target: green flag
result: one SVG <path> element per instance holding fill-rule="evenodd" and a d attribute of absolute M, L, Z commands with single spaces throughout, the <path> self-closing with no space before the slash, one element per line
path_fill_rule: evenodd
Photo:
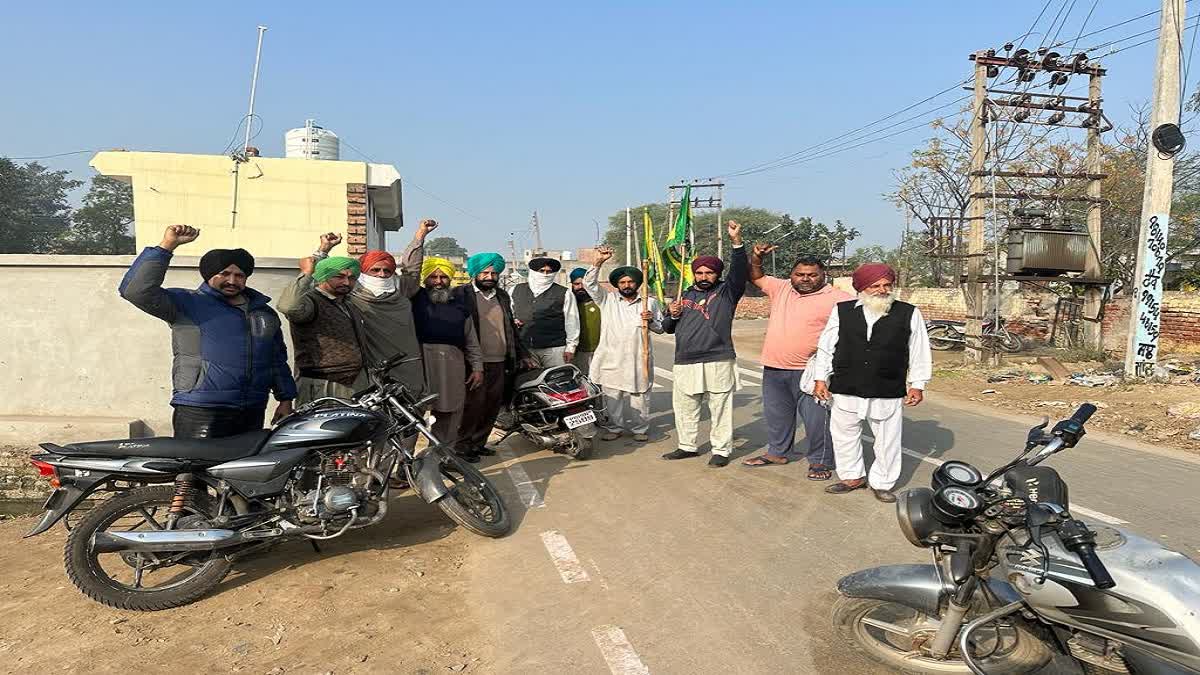
<path fill-rule="evenodd" d="M 687 186 L 681 200 L 679 213 L 661 252 L 662 261 L 666 272 L 670 275 L 680 279 L 684 287 L 690 286 L 692 282 L 692 276 L 689 261 L 685 260 L 682 252 L 688 241 L 691 224 L 690 199 L 690 186 Z"/>
<path fill-rule="evenodd" d="M 665 303 L 663 284 L 663 261 L 660 250 L 654 236 L 652 220 L 647 210 L 644 210 L 643 236 L 641 244 L 642 259 L 646 261 L 646 284 L 647 292 L 653 292 L 660 303 Z"/>

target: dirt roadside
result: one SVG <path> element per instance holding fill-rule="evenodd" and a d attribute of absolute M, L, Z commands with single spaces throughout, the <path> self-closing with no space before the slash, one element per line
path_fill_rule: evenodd
<path fill-rule="evenodd" d="M 487 673 L 492 651 L 466 601 L 469 579 L 465 567 L 476 539 L 409 492 L 394 498 L 386 522 L 345 539 L 322 543 L 321 554 L 299 541 L 238 564 L 216 593 L 188 606 L 156 613 L 126 612 L 107 608 L 86 598 L 70 584 L 62 567 L 62 549 L 66 533 L 60 526 L 32 540 L 19 538 L 35 523 L 31 516 L 0 522 L 0 673 L 23 673 L 56 671 L 100 673 L 149 672 L 238 672 L 275 675 L 286 673 Z"/>
<path fill-rule="evenodd" d="M 934 376 L 929 385 L 929 399 L 943 405 L 956 406 L 966 403 L 1033 417 L 1048 416 L 1055 419 L 1068 413 L 1084 402 L 1095 403 L 1100 410 L 1088 424 L 1091 429 L 1120 435 L 1131 440 L 1200 454 L 1200 384 L 1193 380 L 1200 372 L 1200 354 L 1173 354 L 1161 360 L 1183 370 L 1193 370 L 1190 375 L 1178 374 L 1154 384 L 1126 384 L 1115 382 L 1098 386 L 1084 386 L 1063 380 L 1047 379 L 1048 372 L 1035 361 L 1040 352 L 1027 352 L 1007 357 L 1004 365 L 997 367 L 964 366 L 962 351 L 934 352 Z M 738 353 L 743 359 L 758 361 L 766 328 L 766 320 L 743 320 L 735 323 L 734 336 Z M 1098 384 L 1112 379 L 1104 375 L 1114 365 L 1091 361 L 1075 361 L 1060 352 L 1057 356 L 1078 381 Z M 1055 355 L 1054 350 L 1045 350 L 1044 354 Z"/>

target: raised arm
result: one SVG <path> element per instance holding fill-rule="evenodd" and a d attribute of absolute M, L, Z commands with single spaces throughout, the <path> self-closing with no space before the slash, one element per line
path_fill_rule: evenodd
<path fill-rule="evenodd" d="M 731 258 L 731 269 L 726 281 L 726 291 L 735 302 L 739 301 L 744 294 L 749 275 L 749 264 L 748 257 L 741 238 L 741 226 L 735 221 L 730 220 L 727 225 L 727 230 L 732 245 Z"/>
<path fill-rule="evenodd" d="M 284 288 L 277 302 L 277 308 L 291 323 L 302 324 L 310 322 L 315 318 L 317 310 L 315 300 L 312 295 L 316 286 L 312 277 L 313 258 L 303 258 L 300 263 L 302 273 Z"/>
<path fill-rule="evenodd" d="M 427 235 L 438 227 L 438 223 L 431 219 L 422 220 L 414 233 L 414 237 L 403 253 L 399 262 L 397 273 L 400 277 L 399 284 L 399 292 L 412 299 L 422 286 L 420 272 L 424 258 L 424 247 Z"/>
<path fill-rule="evenodd" d="M 777 245 L 770 245 L 762 243 L 757 243 L 753 245 L 749 262 L 749 281 L 754 284 L 761 290 L 765 291 L 770 282 L 771 277 L 764 274 L 763 267 L 763 258 L 777 249 Z"/>
<path fill-rule="evenodd" d="M 583 284 L 585 289 L 597 305 L 603 305 L 609 298 L 609 293 L 601 289 L 599 283 L 599 277 L 603 264 L 613 257 L 613 251 L 611 247 L 602 245 L 596 248 L 596 260 L 593 266 L 587 270 L 583 278 Z"/>
<path fill-rule="evenodd" d="M 175 225 L 167 227 L 162 240 L 158 246 L 145 248 L 124 276 L 119 286 L 119 292 L 122 297 L 143 311 L 172 324 L 176 320 L 179 310 L 172 299 L 170 294 L 162 285 L 174 251 L 179 246 L 193 241 L 198 238 L 200 231 L 196 228 L 184 225 Z"/>

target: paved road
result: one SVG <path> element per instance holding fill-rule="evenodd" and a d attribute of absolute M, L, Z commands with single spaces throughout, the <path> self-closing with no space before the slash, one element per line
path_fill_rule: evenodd
<path fill-rule="evenodd" d="M 655 341 L 658 374 L 650 443 L 640 446 L 630 441 L 604 442 L 592 461 L 580 462 L 532 449 L 519 439 L 506 442 L 504 455 L 487 468 L 517 506 L 518 529 L 510 538 L 474 544 L 470 565 L 473 615 L 499 644 L 496 672 L 645 673 L 876 673 L 877 667 L 843 651 L 828 621 L 836 580 L 849 571 L 883 563 L 924 561 L 928 554 L 909 546 L 896 529 L 893 507 L 876 502 L 864 491 L 841 497 L 824 495 L 824 483 L 805 481 L 803 464 L 750 470 L 734 464 L 719 470 L 706 467 L 707 457 L 665 463 L 658 455 L 675 447 L 670 406 L 670 342 Z M 1200 542 L 1192 517 L 1200 505 L 1194 486 L 1200 483 L 1200 463 L 1182 456 L 1145 453 L 1089 438 L 1077 448 L 1051 460 L 1071 486 L 1072 501 L 1090 516 L 1130 527 L 1196 557 Z M 924 485 L 939 457 L 964 459 L 990 470 L 1019 451 L 1028 424 L 939 404 L 935 397 L 906 415 L 904 484 Z M 756 364 L 743 360 L 743 390 L 735 396 L 735 458 L 759 451 L 765 442 Z"/>

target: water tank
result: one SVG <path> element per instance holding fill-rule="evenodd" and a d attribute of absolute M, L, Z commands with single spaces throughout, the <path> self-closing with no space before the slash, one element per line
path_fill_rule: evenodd
<path fill-rule="evenodd" d="M 336 134 L 315 124 L 313 120 L 307 120 L 304 127 L 292 129 L 287 132 L 285 138 L 285 154 L 286 158 L 333 160 L 339 160 L 339 141 Z"/>

